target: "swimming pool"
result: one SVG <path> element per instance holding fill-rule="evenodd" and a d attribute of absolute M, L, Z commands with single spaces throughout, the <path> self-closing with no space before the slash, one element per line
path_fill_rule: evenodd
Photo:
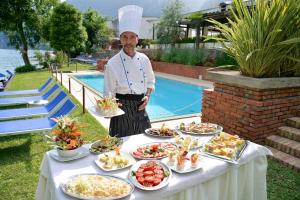
<path fill-rule="evenodd" d="M 155 121 L 179 116 L 200 113 L 202 106 L 202 101 L 203 87 L 198 86 L 177 81 L 156 76 L 156 80 L 155 89 L 151 96 L 150 101 L 147 107 L 147 111 L 149 115 L 151 121 Z M 103 75 L 76 75 L 75 77 L 88 86 L 92 88 L 102 94 L 104 81 Z"/>

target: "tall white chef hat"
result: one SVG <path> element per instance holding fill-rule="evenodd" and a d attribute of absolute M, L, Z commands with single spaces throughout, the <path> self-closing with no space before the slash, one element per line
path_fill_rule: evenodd
<path fill-rule="evenodd" d="M 123 32 L 127 32 L 127 31 L 136 33 L 138 36 L 141 24 L 143 9 L 144 8 L 134 5 L 128 5 L 120 8 L 119 8 L 118 12 L 119 28 L 119 34 L 120 36 Z"/>

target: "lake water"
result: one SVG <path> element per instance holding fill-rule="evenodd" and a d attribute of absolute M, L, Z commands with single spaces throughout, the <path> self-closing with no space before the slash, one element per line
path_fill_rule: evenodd
<path fill-rule="evenodd" d="M 14 71 L 15 68 L 20 66 L 24 65 L 24 63 L 21 55 L 19 51 L 12 49 L 0 49 L 0 73 L 5 73 L 5 69 L 6 70 Z M 32 64 L 37 64 L 37 60 L 34 58 L 34 54 L 35 50 L 29 50 L 29 58 Z M 41 52 L 44 52 L 42 49 Z"/>

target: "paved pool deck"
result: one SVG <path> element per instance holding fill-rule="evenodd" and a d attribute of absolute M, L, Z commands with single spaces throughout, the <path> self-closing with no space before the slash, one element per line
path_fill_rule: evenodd
<path fill-rule="evenodd" d="M 71 88 L 71 93 L 82 105 L 83 103 L 82 84 L 76 80 L 69 77 L 76 75 L 85 75 L 89 74 L 92 75 L 103 74 L 102 72 L 90 71 L 78 71 L 80 72 L 66 73 L 62 73 L 62 82 L 64 87 L 68 89 L 69 87 L 69 78 L 70 78 Z M 197 113 L 195 114 L 175 117 L 173 118 L 169 118 L 157 121 L 151 121 L 152 127 L 160 127 L 164 122 L 167 127 L 173 128 L 178 125 L 182 122 L 186 123 L 194 121 L 197 122 L 201 122 L 201 113 Z M 97 99 L 102 98 L 94 92 L 96 91 L 92 91 L 86 88 L 85 91 L 85 99 L 86 111 L 90 113 L 93 116 L 108 130 L 110 119 L 99 116 L 93 112 L 91 108 L 95 105 L 95 98 Z M 168 74 L 155 72 L 155 75 L 170 79 L 205 87 L 203 88 L 213 88 L 213 83 L 205 80 L 195 79 Z M 61 77 L 59 73 L 57 79 L 61 83 Z"/>

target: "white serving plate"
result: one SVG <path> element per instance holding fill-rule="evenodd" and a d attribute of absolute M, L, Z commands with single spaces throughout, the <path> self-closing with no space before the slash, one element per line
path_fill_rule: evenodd
<path fill-rule="evenodd" d="M 102 113 L 101 113 L 98 111 L 96 106 L 92 106 L 87 109 L 92 112 L 94 114 L 100 117 L 110 118 L 112 117 L 119 116 L 125 114 L 125 113 L 122 109 L 118 108 L 118 110 L 116 114 L 110 115 L 106 115 Z"/>
<path fill-rule="evenodd" d="M 143 164 L 149 162 L 149 160 L 142 160 L 137 162 L 130 168 L 129 175 L 129 179 L 133 185 L 134 184 L 137 187 L 143 190 L 151 191 L 160 189 L 168 185 L 169 182 L 172 176 L 172 173 L 169 167 L 164 163 L 160 161 L 155 161 L 163 167 L 164 171 L 167 171 L 169 174 L 169 176 L 164 178 L 164 179 L 159 185 L 152 187 L 147 187 L 142 185 L 137 181 L 136 177 L 132 175 L 133 170 L 134 171 L 136 172 L 142 163 Z"/>
<path fill-rule="evenodd" d="M 191 135 L 196 136 L 205 136 L 214 135 L 219 133 L 222 132 L 223 128 L 222 126 L 216 124 L 208 123 L 214 125 L 217 127 L 217 130 L 212 132 L 200 133 L 188 131 L 180 130 L 180 127 L 178 126 L 175 128 L 182 133 Z M 201 123 L 204 124 L 208 124 L 206 123 Z"/>
<path fill-rule="evenodd" d="M 100 174 L 96 173 L 89 173 L 87 174 L 80 174 L 69 177 L 60 184 L 60 187 L 63 192 L 68 195 L 72 197 L 79 198 L 77 199 L 92 200 L 109 200 L 120 199 L 129 196 L 133 193 L 134 189 L 134 185 L 130 183 L 130 182 L 125 179 L 116 176 Z M 72 192 L 67 191 L 67 183 L 73 179 L 79 176 L 86 176 L 93 175 L 99 175 L 105 177 L 109 177 L 121 180 L 125 182 L 129 185 L 130 185 L 131 189 L 129 193 L 122 196 L 116 197 L 117 198 L 112 197 L 102 198 L 101 199 L 97 198 L 94 196 L 87 197 L 78 195 L 79 194 L 70 193 Z"/>
<path fill-rule="evenodd" d="M 134 164 L 135 162 L 136 164 L 136 160 L 128 153 L 120 151 L 122 152 L 120 152 L 121 156 L 129 160 L 128 164 L 125 166 L 121 168 L 120 168 L 115 165 L 110 169 L 105 168 L 104 166 L 104 162 L 102 162 L 98 159 L 102 156 L 105 155 L 111 156 L 115 156 L 115 151 L 111 151 L 109 152 L 100 154 L 95 161 L 96 165 L 101 169 L 104 171 L 108 171 L 106 172 L 113 171 L 123 169 L 128 167 Z"/>
<path fill-rule="evenodd" d="M 152 129 L 154 128 L 149 128 L 145 130 L 145 134 L 153 137 L 164 138 L 174 138 L 174 136 L 164 136 L 151 134 L 151 129 Z M 170 129 L 175 132 L 176 132 L 177 135 L 179 135 L 178 131 L 175 129 Z"/>
<path fill-rule="evenodd" d="M 161 160 L 164 163 L 172 170 L 178 173 L 186 173 L 193 172 L 197 170 L 202 169 L 203 163 L 203 159 L 200 154 L 199 157 L 197 166 L 193 167 L 190 160 L 186 160 L 185 163 L 186 161 L 184 168 L 182 169 L 178 169 L 177 166 L 177 161 L 176 159 L 173 165 L 171 165 L 169 163 L 169 158 L 165 158 Z"/>
<path fill-rule="evenodd" d="M 197 149 L 203 146 L 203 142 L 201 142 L 198 138 L 192 137 L 192 140 L 197 140 L 198 142 L 198 144 L 197 145 L 192 147 L 190 145 L 190 149 L 193 150 Z M 181 146 L 181 144 L 176 143 L 176 139 L 174 137 L 173 142 L 173 143 L 177 145 L 177 146 Z M 186 136 L 182 136 L 180 137 L 182 141 L 183 140 L 184 140 L 185 137 L 188 137 Z"/>
<path fill-rule="evenodd" d="M 72 157 L 61 157 L 58 153 L 56 149 L 54 149 L 50 151 L 49 150 L 49 155 L 54 159 L 61 162 L 65 162 L 74 160 L 85 157 L 85 156 L 89 155 L 89 151 L 88 149 L 84 147 L 80 147 L 79 150 L 78 154 Z"/>
<path fill-rule="evenodd" d="M 144 146 L 148 146 L 158 144 L 173 144 L 176 148 L 177 146 L 177 145 L 171 142 L 152 142 L 154 143 L 149 143 L 141 145 L 140 145 L 137 147 L 132 151 L 131 150 L 131 155 L 135 158 L 139 159 L 150 160 L 161 159 L 166 157 L 169 155 L 165 155 L 160 157 L 155 157 L 151 158 L 143 157 L 136 155 L 132 152 L 136 151 L 139 148 Z"/>

